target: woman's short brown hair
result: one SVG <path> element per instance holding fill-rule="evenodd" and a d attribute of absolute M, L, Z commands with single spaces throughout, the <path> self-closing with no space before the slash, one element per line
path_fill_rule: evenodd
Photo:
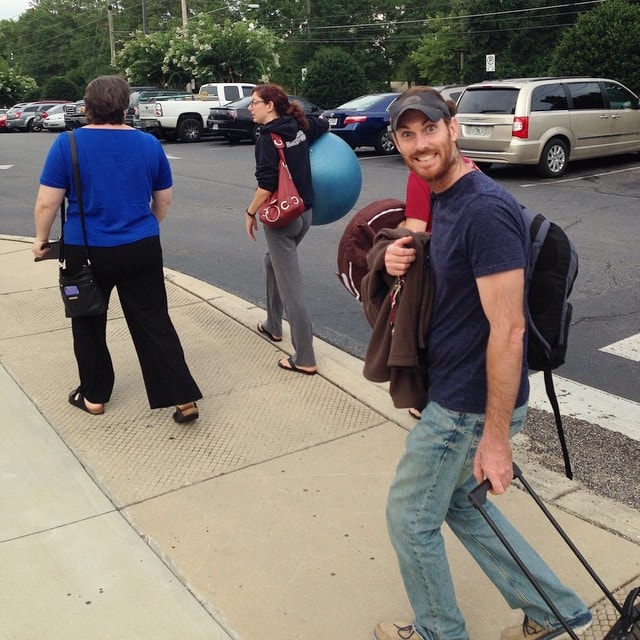
<path fill-rule="evenodd" d="M 89 124 L 123 124 L 125 119 L 125 112 L 129 107 L 130 85 L 123 77 L 116 75 L 100 76 L 91 81 L 88 85 L 84 96 L 86 117 Z"/>

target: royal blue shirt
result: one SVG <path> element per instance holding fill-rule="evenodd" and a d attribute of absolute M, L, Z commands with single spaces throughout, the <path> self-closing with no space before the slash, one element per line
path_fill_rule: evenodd
<path fill-rule="evenodd" d="M 481 305 L 476 278 L 519 268 L 525 269 L 528 260 L 529 244 L 520 206 L 512 196 L 490 178 L 478 171 L 467 174 L 446 191 L 433 197 L 433 226 L 430 247 L 430 261 L 435 293 L 433 313 L 429 329 L 428 353 L 429 365 L 429 398 L 449 410 L 485 414 L 487 396 L 486 352 L 489 333 L 489 324 Z M 528 397 L 528 370 L 526 366 L 526 335 L 516 407 L 524 404 Z"/>
<path fill-rule="evenodd" d="M 169 163 L 160 142 L 149 134 L 132 129 L 116 130 L 79 128 L 74 132 L 78 153 L 88 245 L 102 247 L 117 246 L 159 235 L 159 222 L 152 213 L 150 205 L 152 192 L 166 189 L 172 186 L 172 177 Z M 67 219 L 64 229 L 64 242 L 71 245 L 83 245 L 84 241 L 78 211 L 78 201 L 74 181 L 69 140 L 67 134 L 59 134 L 49 151 L 40 179 L 40 184 L 51 187 L 67 189 L 68 195 Z"/>

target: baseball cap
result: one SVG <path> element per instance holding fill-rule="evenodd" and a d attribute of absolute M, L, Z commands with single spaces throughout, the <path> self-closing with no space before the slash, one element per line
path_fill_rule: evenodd
<path fill-rule="evenodd" d="M 390 124 L 393 131 L 397 130 L 397 124 L 401 115 L 407 111 L 413 109 L 420 111 L 433 122 L 438 122 L 442 117 L 450 118 L 451 114 L 446 102 L 438 92 L 434 90 L 426 90 L 421 92 L 406 94 L 401 95 L 392 105 L 390 109 Z"/>

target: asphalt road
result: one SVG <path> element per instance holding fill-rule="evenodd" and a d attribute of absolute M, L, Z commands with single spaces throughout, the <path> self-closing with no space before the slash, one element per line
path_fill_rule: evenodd
<path fill-rule="evenodd" d="M 548 216 L 566 229 L 579 252 L 580 271 L 572 296 L 574 311 L 567 362 L 559 373 L 574 380 L 640 402 L 639 363 L 599 351 L 601 347 L 640 333 L 640 257 L 636 243 L 640 235 L 640 157 L 636 155 L 574 163 L 563 180 L 540 180 L 532 168 L 496 168 L 490 173 L 525 205 Z M 262 261 L 265 245 L 262 233 L 254 244 L 245 236 L 243 212 L 252 196 L 254 185 L 253 144 L 231 145 L 215 138 L 194 144 L 165 144 L 174 173 L 175 193 L 171 211 L 162 228 L 166 265 L 226 289 L 260 306 L 264 306 Z M 339 283 L 336 274 L 336 248 L 349 216 L 329 225 L 313 227 L 301 247 L 300 254 L 316 335 L 354 355 L 363 357 L 370 331 L 359 305 Z M 0 166 L 13 165 L 0 171 L 2 232 L 33 235 L 32 210 L 42 162 L 55 133 L 0 134 Z M 363 175 L 363 189 L 354 211 L 381 197 L 404 198 L 406 170 L 399 156 L 381 157 L 358 151 Z"/>
<path fill-rule="evenodd" d="M 563 180 L 541 180 L 532 168 L 496 168 L 490 174 L 528 207 L 541 212 L 565 228 L 578 250 L 581 267 L 571 299 L 574 307 L 567 363 L 557 371 L 560 375 L 591 388 L 640 403 L 640 361 L 600 351 L 607 345 L 640 334 L 640 255 L 637 244 L 640 237 L 640 155 L 573 163 Z M 174 203 L 161 231 L 166 266 L 197 277 L 264 307 L 262 264 L 265 245 L 262 233 L 254 244 L 244 232 L 244 211 L 255 189 L 253 144 L 233 145 L 213 139 L 194 144 L 165 144 L 174 175 Z M 316 335 L 356 356 L 363 357 L 370 332 L 358 302 L 348 294 L 336 278 L 336 249 L 349 216 L 329 225 L 313 227 L 299 250 Z M 640 482 L 640 437 L 634 440 L 569 417 L 565 421 L 571 450 L 581 469 L 581 480 L 596 491 L 640 508 L 637 488 Z M 0 134 L 0 234 L 33 236 L 33 207 L 43 160 L 55 133 Z M 374 200 L 390 197 L 403 199 L 407 172 L 399 156 L 379 157 L 368 151 L 358 151 L 364 184 L 354 212 Z M 531 453 L 543 458 L 546 465 L 562 471 L 553 424 L 533 409 L 528 423 L 534 446 Z M 640 417 L 633 427 L 640 435 Z"/>

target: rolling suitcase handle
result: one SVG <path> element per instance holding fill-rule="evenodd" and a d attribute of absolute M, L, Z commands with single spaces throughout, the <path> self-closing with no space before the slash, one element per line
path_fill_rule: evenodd
<path fill-rule="evenodd" d="M 485 480 L 469 493 L 468 497 L 473 506 L 478 509 L 485 520 L 547 605 L 573 640 L 578 640 L 578 637 L 547 595 L 542 589 L 535 578 L 524 564 L 504 535 L 487 512 L 484 505 L 487 499 L 487 494 L 491 486 L 489 481 Z M 523 477 L 519 468 L 514 462 L 513 467 L 513 477 L 519 480 L 525 489 L 536 503 L 590 575 L 623 618 L 632 614 L 623 609 L 631 609 L 633 605 L 623 607 L 615 598 L 565 532 L 529 484 Z"/>

